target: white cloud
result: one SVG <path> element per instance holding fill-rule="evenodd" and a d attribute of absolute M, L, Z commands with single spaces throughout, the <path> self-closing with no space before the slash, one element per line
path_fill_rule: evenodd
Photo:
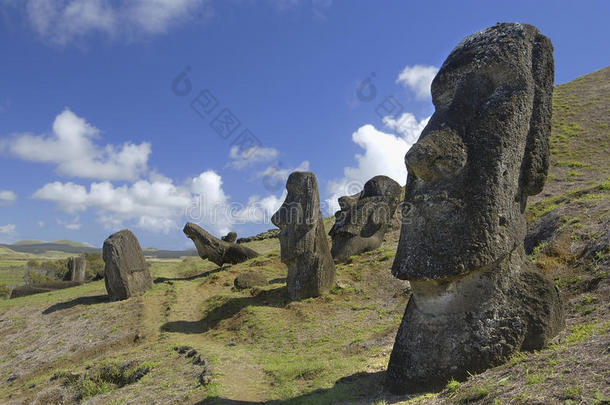
<path fill-rule="evenodd" d="M 6 225 L 0 226 L 0 234 L 7 235 L 11 235 L 15 233 L 16 231 L 16 225 L 12 224 L 8 224 Z"/>
<path fill-rule="evenodd" d="M 53 134 L 49 136 L 26 134 L 17 135 L 4 142 L 4 147 L 13 155 L 25 160 L 55 164 L 57 173 L 66 176 L 106 180 L 134 180 L 147 171 L 147 161 L 151 151 L 150 143 L 145 142 L 138 144 L 127 142 L 119 147 L 112 145 L 99 146 L 93 143 L 94 139 L 99 138 L 99 130 L 91 125 L 68 109 L 66 109 L 55 118 L 53 125 Z"/>
<path fill-rule="evenodd" d="M 17 198 L 17 196 L 13 191 L 7 190 L 0 190 L 0 206 L 4 206 L 9 205 L 15 202 Z"/>
<path fill-rule="evenodd" d="M 211 230 L 219 233 L 228 232 L 232 222 L 228 209 L 228 196 L 224 193 L 220 176 L 212 171 L 206 171 L 182 185 L 174 185 L 170 180 L 162 178 L 154 180 L 141 180 L 129 185 L 115 186 L 109 182 L 92 183 L 89 188 L 70 182 L 65 183 L 57 182 L 48 183 L 34 193 L 33 198 L 54 202 L 65 212 L 74 213 L 92 209 L 98 213 L 99 220 L 109 228 L 114 229 L 121 227 L 125 221 L 135 221 L 135 225 L 152 232 L 168 232 L 174 228 L 178 228 L 185 218 L 205 223 Z"/>
<path fill-rule="evenodd" d="M 138 36 L 165 33 L 169 28 L 196 15 L 202 9 L 206 2 L 202 0 L 117 0 L 113 1 L 99 0 L 28 0 L 26 4 L 26 12 L 33 27 L 42 37 L 58 44 L 65 44 L 73 40 L 82 38 L 95 33 L 99 33 L 112 37 L 126 37 L 130 39 Z"/>
<path fill-rule="evenodd" d="M 393 179 L 403 186 L 406 182 L 407 171 L 404 162 L 404 157 L 409 148 L 414 144 L 425 126 L 429 118 L 418 122 L 412 114 L 406 112 L 397 120 L 391 117 L 387 117 L 383 120 L 389 128 L 397 132 L 399 136 L 380 131 L 370 124 L 364 125 L 352 134 L 352 141 L 365 150 L 363 154 L 355 154 L 357 167 L 344 167 L 344 176 L 340 179 L 328 181 L 327 191 L 331 196 L 326 200 L 327 208 L 327 214 L 331 214 L 339 209 L 338 198 L 342 196 L 354 194 L 362 190 L 365 182 L 377 175 L 385 175 Z"/>
<path fill-rule="evenodd" d="M 57 219 L 57 223 L 62 226 L 68 230 L 80 230 L 81 226 L 81 225 L 78 221 L 78 219 L 75 219 L 75 220 L 71 222 L 67 222 L 59 219 Z"/>
<path fill-rule="evenodd" d="M 280 208 L 288 192 L 284 191 L 280 197 L 272 195 L 262 198 L 255 196 L 250 197 L 245 208 L 233 211 L 232 216 L 236 223 L 249 223 L 253 222 L 262 223 L 270 223 L 271 216 Z"/>
<path fill-rule="evenodd" d="M 268 162 L 277 158 L 279 154 L 278 150 L 274 148 L 259 147 L 255 146 L 249 148 L 243 149 L 238 146 L 231 147 L 229 156 L 231 160 L 227 165 L 236 169 L 240 169 L 257 163 Z"/>
<path fill-rule="evenodd" d="M 432 81 L 439 69 L 434 66 L 415 65 L 411 66 L 406 66 L 398 76 L 396 82 L 413 91 L 417 99 L 425 100 L 430 98 L 430 89 Z"/>

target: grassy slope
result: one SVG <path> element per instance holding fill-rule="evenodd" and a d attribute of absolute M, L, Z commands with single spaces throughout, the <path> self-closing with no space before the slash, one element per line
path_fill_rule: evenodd
<path fill-rule="evenodd" d="M 610 69 L 605 69 L 556 88 L 550 178 L 542 194 L 533 198 L 527 211 L 533 234 L 540 228 L 550 231 L 538 239 L 531 258 L 561 286 L 566 303 L 568 328 L 557 338 L 553 346 L 538 353 L 517 354 L 510 363 L 470 378 L 467 382 L 450 384 L 444 392 L 411 398 L 386 396 L 380 386 L 397 327 L 409 296 L 402 282 L 391 277 L 389 271 L 399 232 L 395 226 L 379 250 L 355 257 L 350 264 L 336 266 L 340 288 L 320 298 L 291 303 L 283 297 L 285 269 L 280 261 L 277 238 L 248 244 L 262 255 L 243 264 L 221 268 L 197 258 L 152 261 L 151 270 L 156 280 L 153 290 L 141 297 L 114 303 L 105 302 L 103 281 L 70 289 L 0 302 L 0 404 L 12 400 L 45 403 L 69 394 L 71 389 L 49 378 L 60 369 L 83 373 L 87 368 L 114 361 L 139 360 L 153 363 L 152 371 L 136 383 L 96 395 L 87 403 L 213 403 L 246 404 L 269 400 L 292 403 L 551 403 L 596 403 L 608 398 L 609 291 L 608 274 L 609 145 Z M 197 383 L 201 368 L 171 349 L 178 344 L 195 347 L 212 364 L 213 382 L 204 388 Z M 241 291 L 231 288 L 235 275 L 251 270 L 264 273 L 271 282 L 267 287 Z M 14 373 L 19 375 L 15 381 L 5 382 Z"/>

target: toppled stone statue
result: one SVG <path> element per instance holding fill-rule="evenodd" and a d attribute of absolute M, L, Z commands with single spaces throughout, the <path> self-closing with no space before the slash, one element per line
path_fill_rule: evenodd
<path fill-rule="evenodd" d="M 330 252 L 321 213 L 317 182 L 313 172 L 292 172 L 288 178 L 286 188 L 288 192 L 285 201 L 278 211 L 272 216 L 271 221 L 280 228 L 281 261 L 288 266 L 287 283 L 287 288 L 290 298 L 294 300 L 318 296 L 332 288 L 335 281 L 335 267 Z"/>
<path fill-rule="evenodd" d="M 245 246 L 232 243 L 226 242 L 213 236 L 194 223 L 188 222 L 184 227 L 183 231 L 187 237 L 191 239 L 195 245 L 199 255 L 203 260 L 207 259 L 221 267 L 224 263 L 237 264 L 258 256 L 257 252 Z"/>
<path fill-rule="evenodd" d="M 233 243 L 236 241 L 237 237 L 237 236 L 236 232 L 229 232 L 228 234 L 220 238 L 222 240 L 229 243 Z"/>
<path fill-rule="evenodd" d="M 152 279 L 149 272 L 148 266 L 138 241 L 131 231 L 125 229 L 111 235 L 104 241 L 102 254 L 105 265 L 104 275 L 106 288 L 111 301 L 123 300 L 136 295 L 139 295 L 152 288 Z"/>
<path fill-rule="evenodd" d="M 378 248 L 382 243 L 398 204 L 401 192 L 401 188 L 399 184 L 387 176 L 376 176 L 366 182 L 362 191 L 356 194 L 339 198 L 340 211 L 335 212 L 335 223 L 329 233 L 332 239 L 331 255 L 336 262 L 346 262 L 350 256 L 355 255 Z"/>
<path fill-rule="evenodd" d="M 559 295 L 553 283 L 535 269 L 525 256 L 523 244 L 526 230 L 524 211 L 528 197 L 542 191 L 548 169 L 553 70 L 552 44 L 531 25 L 502 23 L 463 39 L 452 51 L 432 83 L 432 99 L 436 110 L 417 142 L 406 154 L 405 161 L 408 171 L 400 239 L 391 274 L 401 279 L 410 280 L 413 292 L 396 337 L 387 372 L 389 388 L 396 393 L 441 389 L 450 378 L 465 379 L 469 373 L 476 373 L 505 362 L 516 350 L 533 350 L 542 348 L 563 326 L 563 311 Z"/>
<path fill-rule="evenodd" d="M 81 283 L 85 283 L 86 267 L 86 262 L 85 257 L 81 256 L 75 257 L 69 257 L 67 265 L 68 270 L 64 279 L 66 281 L 71 281 Z"/>

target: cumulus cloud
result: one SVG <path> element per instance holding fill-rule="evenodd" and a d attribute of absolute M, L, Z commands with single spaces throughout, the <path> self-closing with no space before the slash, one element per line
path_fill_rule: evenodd
<path fill-rule="evenodd" d="M 396 82 L 413 91 L 417 99 L 425 100 L 430 98 L 430 89 L 432 81 L 439 69 L 434 66 L 414 65 L 412 66 L 407 66 L 401 71 L 396 80 Z"/>
<path fill-rule="evenodd" d="M 279 154 L 278 150 L 274 148 L 261 147 L 255 146 L 244 149 L 234 145 L 230 150 L 229 156 L 231 160 L 228 164 L 228 166 L 236 169 L 241 169 L 254 164 L 271 161 L 277 158 Z"/>
<path fill-rule="evenodd" d="M 65 228 L 65 229 L 70 230 L 80 230 L 81 226 L 82 225 L 78 222 L 78 218 L 73 221 L 69 222 L 58 219 L 57 218 L 57 223 Z"/>
<path fill-rule="evenodd" d="M 209 169 L 181 185 L 174 185 L 171 180 L 161 177 L 154 180 L 141 180 L 129 185 L 116 186 L 109 182 L 94 182 L 88 187 L 70 182 L 64 183 L 58 181 L 46 184 L 33 194 L 33 198 L 54 202 L 65 212 L 73 214 L 93 208 L 98 214 L 99 220 L 109 228 L 115 229 L 122 226 L 125 221 L 134 221 L 137 226 L 152 232 L 168 232 L 179 227 L 183 219 L 204 223 L 214 231 L 221 233 L 228 232 L 231 224 L 231 218 L 228 211 L 228 196 L 224 193 L 220 176 Z"/>
<path fill-rule="evenodd" d="M 16 225 L 12 224 L 8 224 L 6 225 L 0 226 L 0 234 L 7 235 L 11 235 L 15 233 L 16 231 Z"/>
<path fill-rule="evenodd" d="M 26 13 L 33 27 L 42 37 L 58 44 L 65 44 L 73 40 L 82 38 L 95 33 L 100 33 L 110 37 L 125 37 L 130 38 L 146 35 L 165 33 L 170 27 L 195 15 L 205 4 L 205 0 L 118 0 L 114 1 L 96 0 L 28 0 L 25 4 Z"/>
<path fill-rule="evenodd" d="M 104 180 L 135 180 L 147 170 L 147 163 L 151 150 L 150 144 L 146 142 L 139 144 L 127 142 L 120 146 L 108 145 L 102 146 L 96 145 L 93 141 L 99 138 L 99 130 L 67 108 L 54 119 L 51 136 L 26 134 L 19 134 L 4 142 L 4 147 L 12 155 L 25 160 L 55 164 L 57 173 L 66 176 Z"/>
<path fill-rule="evenodd" d="M 17 198 L 17 196 L 13 191 L 7 190 L 0 190 L 0 206 L 4 206 L 9 205 L 15 202 Z"/>
<path fill-rule="evenodd" d="M 419 121 L 410 113 L 405 113 L 398 119 L 391 117 L 385 117 L 384 121 L 388 128 L 398 133 L 398 136 L 378 130 L 372 125 L 368 124 L 361 127 L 352 134 L 352 141 L 364 150 L 364 154 L 355 154 L 357 167 L 344 167 L 344 176 L 340 179 L 330 180 L 327 185 L 327 191 L 331 196 L 326 200 L 327 208 L 327 214 L 331 214 L 339 209 L 338 198 L 345 195 L 351 195 L 361 191 L 366 181 L 377 175 L 385 175 L 393 179 L 403 186 L 406 182 L 407 173 L 404 162 L 404 157 L 409 148 L 416 142 L 421 132 L 427 123 L 429 118 Z"/>

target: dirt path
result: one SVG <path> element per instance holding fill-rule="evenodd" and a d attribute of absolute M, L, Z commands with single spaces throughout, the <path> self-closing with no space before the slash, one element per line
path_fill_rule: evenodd
<path fill-rule="evenodd" d="M 166 336 L 166 341 L 171 344 L 192 346 L 198 350 L 205 356 L 213 359 L 212 364 L 215 379 L 220 385 L 218 397 L 235 401 L 249 401 L 256 402 L 270 399 L 265 395 L 268 382 L 263 371 L 256 363 L 252 355 L 242 348 L 210 338 L 203 331 L 202 319 L 204 315 L 203 309 L 205 301 L 217 294 L 221 293 L 228 287 L 223 287 L 209 283 L 201 283 L 206 279 L 187 281 L 174 281 L 175 299 L 170 305 L 167 321 L 180 324 L 180 330 L 165 331 L 161 334 Z"/>

